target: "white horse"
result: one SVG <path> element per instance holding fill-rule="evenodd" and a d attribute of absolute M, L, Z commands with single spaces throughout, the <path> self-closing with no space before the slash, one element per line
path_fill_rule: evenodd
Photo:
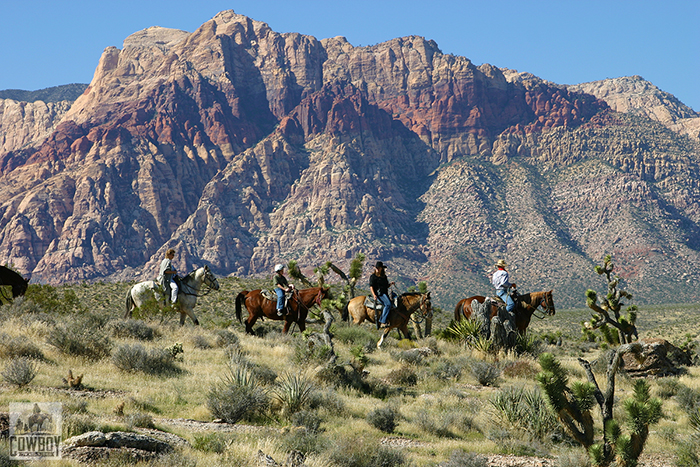
<path fill-rule="evenodd" d="M 216 278 L 207 265 L 192 271 L 180 280 L 180 286 L 176 306 L 180 312 L 180 325 L 184 325 L 186 316 L 190 317 L 195 325 L 199 325 L 198 319 L 193 312 L 198 297 L 208 294 L 212 290 L 219 290 L 219 284 Z M 133 286 L 129 291 L 126 297 L 126 311 L 124 315 L 125 319 L 131 318 L 133 310 L 140 307 L 150 298 L 162 303 L 162 291 L 162 287 L 155 281 L 144 281 Z M 199 292 L 203 285 L 208 288 L 202 293 Z"/>

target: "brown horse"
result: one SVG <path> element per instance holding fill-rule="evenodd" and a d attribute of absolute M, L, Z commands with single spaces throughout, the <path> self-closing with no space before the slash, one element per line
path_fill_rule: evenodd
<path fill-rule="evenodd" d="M 541 307 L 546 315 L 551 316 L 555 315 L 555 308 L 552 296 L 552 290 L 548 291 L 535 292 L 519 295 L 515 306 L 516 326 L 520 335 L 524 334 L 530 322 L 532 316 L 537 309 Z M 455 321 L 459 321 L 463 315 L 467 319 L 471 318 L 472 312 L 471 302 L 476 299 L 479 303 L 483 303 L 486 297 L 480 296 L 474 296 L 460 300 L 456 306 L 454 312 L 454 317 Z M 492 301 L 491 318 L 497 315 L 500 301 Z"/>
<path fill-rule="evenodd" d="M 287 333 L 292 322 L 296 322 L 301 332 L 305 330 L 306 319 L 308 314 L 309 308 L 315 304 L 321 307 L 321 301 L 328 297 L 329 288 L 319 287 L 306 288 L 308 289 L 295 290 L 288 302 L 288 307 L 289 312 L 283 316 L 277 316 L 276 300 L 270 300 L 263 297 L 260 289 L 240 292 L 236 298 L 236 315 L 239 321 L 242 322 L 241 313 L 243 303 L 250 314 L 246 322 L 246 333 L 253 334 L 252 328 L 258 318 L 266 317 L 273 320 L 285 320 L 283 333 Z"/>
<path fill-rule="evenodd" d="M 378 349 L 390 331 L 395 328 L 399 329 L 405 338 L 411 338 L 407 325 L 413 313 L 419 310 L 424 317 L 431 315 L 432 309 L 430 298 L 430 293 L 409 292 L 401 295 L 398 300 L 398 307 L 392 310 L 389 315 L 388 322 L 377 345 Z M 355 324 L 360 324 L 366 320 L 376 324 L 377 317 L 373 308 L 367 308 L 364 304 L 366 296 L 359 296 L 350 300 L 343 310 L 341 316 L 344 321 L 348 321 L 351 315 Z"/>

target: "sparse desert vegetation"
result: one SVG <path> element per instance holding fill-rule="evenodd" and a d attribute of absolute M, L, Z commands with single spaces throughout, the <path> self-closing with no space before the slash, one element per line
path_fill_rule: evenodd
<path fill-rule="evenodd" d="M 314 333 L 322 333 L 323 323 L 310 324 L 303 334 L 296 329 L 284 336 L 280 320 L 256 323 L 255 336 L 245 334 L 245 326 L 234 319 L 234 297 L 241 290 L 254 288 L 256 282 L 222 277 L 220 291 L 202 298 L 196 310 L 202 326 L 179 326 L 178 317 L 152 313 L 137 320 L 122 320 L 122 299 L 130 284 L 82 284 L 54 287 L 32 285 L 26 296 L 0 307 L 2 331 L 0 346 L 0 412 L 7 412 L 10 401 L 63 402 L 64 412 L 63 437 L 94 431 L 109 432 L 163 433 L 185 441 L 147 465 L 219 465 L 258 466 L 266 455 L 280 465 L 293 465 L 293 457 L 309 467 L 412 466 L 468 466 L 509 465 L 495 456 L 525 456 L 541 458 L 539 466 L 589 466 L 590 459 L 559 422 L 538 382 L 541 354 L 552 354 L 569 376 L 572 385 L 587 378 L 577 359 L 589 360 L 599 381 L 605 381 L 605 365 L 595 363 L 605 358 L 610 347 L 603 339 L 590 341 L 580 324 L 590 317 L 586 310 L 559 310 L 556 315 L 532 322 L 528 340 L 509 352 L 497 351 L 470 340 L 467 326 L 446 331 L 451 325 L 451 311 L 435 310 L 432 335 L 417 341 L 399 340 L 394 332 L 381 349 L 375 347 L 380 334 L 371 323 L 359 327 L 341 321 L 336 310 L 330 330 L 333 346 L 312 345 Z M 649 396 L 661 401 L 659 423 L 651 424 L 639 465 L 699 465 L 700 371 L 695 365 L 682 365 L 679 374 L 647 378 Z M 697 361 L 699 306 L 640 307 L 636 324 L 641 338 L 665 338 Z M 623 371 L 617 375 L 614 416 L 621 427 L 630 425 L 630 413 L 622 405 L 641 390 Z M 595 440 L 603 438 L 598 407 L 592 407 Z M 100 465 L 125 465 L 132 460 L 114 455 Z M 10 465 L 5 441 L 1 442 L 0 465 Z M 77 461 L 66 459 L 49 465 L 78 465 Z M 83 376 L 77 385 L 68 383 L 74 376 Z M 342 292 L 334 286 L 336 302 Z"/>

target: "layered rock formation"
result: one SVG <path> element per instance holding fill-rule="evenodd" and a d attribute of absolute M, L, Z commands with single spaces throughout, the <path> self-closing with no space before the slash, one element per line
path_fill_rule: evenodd
<path fill-rule="evenodd" d="M 582 306 L 584 289 L 597 285 L 592 267 L 605 253 L 613 254 L 630 290 L 643 302 L 690 301 L 698 294 L 684 284 L 694 280 L 700 261 L 698 141 L 683 137 L 647 117 L 621 108 L 610 92 L 598 100 L 591 89 L 559 86 L 531 75 L 471 63 L 467 58 L 442 54 L 435 42 L 409 36 L 369 47 L 354 47 L 341 37 L 320 40 L 294 33 L 279 35 L 264 24 L 226 10 L 192 33 L 153 27 L 127 37 L 121 50 L 111 46 L 103 53 L 91 84 L 78 100 L 41 127 L 28 124 L 22 137 L 2 126 L 1 136 L 6 143 L 0 153 L 0 262 L 11 264 L 37 281 L 152 278 L 166 248 L 175 247 L 181 271 L 206 262 L 219 274 L 268 274 L 272 264 L 293 259 L 308 270 L 329 260 L 343 268 L 358 251 L 390 264 L 389 273 L 404 286 L 425 279 L 440 306 L 450 307 L 463 296 L 489 293 L 488 274 L 495 259 L 506 258 L 522 291 L 554 288 L 558 306 Z M 695 118 L 668 104 L 667 109 L 679 121 Z"/>

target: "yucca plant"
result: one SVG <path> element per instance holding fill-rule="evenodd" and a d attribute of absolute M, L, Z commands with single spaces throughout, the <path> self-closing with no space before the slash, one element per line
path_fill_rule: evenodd
<path fill-rule="evenodd" d="M 288 417 L 304 408 L 309 403 L 314 386 L 310 379 L 301 374 L 286 373 L 280 377 L 272 392 L 282 404 L 282 411 Z"/>
<path fill-rule="evenodd" d="M 268 406 L 268 395 L 266 390 L 260 386 L 254 373 L 245 365 L 240 365 L 230 368 L 228 373 L 223 377 L 221 382 L 212 386 L 207 398 L 207 406 L 214 416 L 232 424 L 244 419 L 249 419 L 263 411 Z"/>
<path fill-rule="evenodd" d="M 471 318 L 469 319 L 463 319 L 453 323 L 446 329 L 444 334 L 447 339 L 468 343 L 478 339 L 481 337 L 481 332 L 482 322 Z"/>

